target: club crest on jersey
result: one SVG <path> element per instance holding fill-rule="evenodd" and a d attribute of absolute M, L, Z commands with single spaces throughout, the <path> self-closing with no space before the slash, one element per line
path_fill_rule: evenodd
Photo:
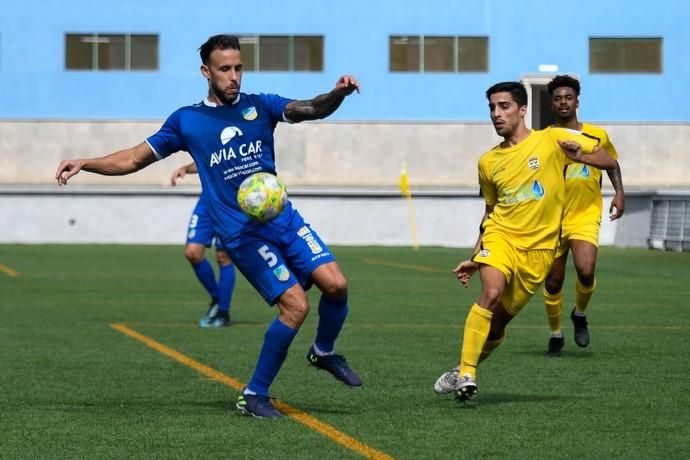
<path fill-rule="evenodd" d="M 220 139 L 223 145 L 225 145 L 236 136 L 241 136 L 243 135 L 242 131 L 238 128 L 234 126 L 227 127 L 221 132 Z"/>
<path fill-rule="evenodd" d="M 273 272 L 276 277 L 279 281 L 284 282 L 288 280 L 290 276 L 290 273 L 288 269 L 287 269 L 285 265 L 281 264 L 273 270 Z"/>
<path fill-rule="evenodd" d="M 249 107 L 242 110 L 242 115 L 244 119 L 248 121 L 252 121 L 256 119 L 258 115 L 256 108 L 254 106 L 250 107 Z"/>
<path fill-rule="evenodd" d="M 528 161 L 528 166 L 530 170 L 535 170 L 539 168 L 540 166 L 539 159 L 536 157 L 530 157 Z"/>

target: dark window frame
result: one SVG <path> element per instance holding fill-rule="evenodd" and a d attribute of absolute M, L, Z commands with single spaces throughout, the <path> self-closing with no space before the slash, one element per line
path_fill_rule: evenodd
<path fill-rule="evenodd" d="M 324 72 L 325 68 L 325 36 L 316 34 L 302 34 L 298 35 L 282 34 L 259 34 L 251 35 L 238 33 L 245 72 L 260 72 L 264 73 L 273 72 L 315 73 Z M 269 51 L 264 48 L 269 46 L 277 48 L 283 47 L 283 51 L 277 50 L 281 53 L 279 63 L 274 62 L 266 63 L 266 59 L 271 59 Z M 314 56 L 315 52 L 321 56 Z"/>
<path fill-rule="evenodd" d="M 104 33 L 82 32 L 65 32 L 64 37 L 64 68 L 68 71 L 121 72 L 156 72 L 160 70 L 160 34 L 146 33 Z M 147 53 L 146 46 L 153 49 L 148 51 L 149 59 L 145 57 Z M 85 49 L 79 50 L 74 48 L 81 46 Z M 132 56 L 135 57 L 134 67 Z"/>
<path fill-rule="evenodd" d="M 483 35 L 389 35 L 389 73 L 489 73 L 490 37 Z M 438 58 L 438 54 L 434 57 L 427 57 L 430 51 L 444 53 L 443 47 L 446 47 L 447 61 L 445 65 Z M 472 43 L 480 43 L 479 47 L 469 48 L 470 53 L 469 60 L 462 59 L 463 50 L 467 51 L 466 45 Z M 434 40 L 440 46 L 436 49 L 432 48 Z M 452 51 L 448 46 L 448 39 L 452 40 Z M 409 49 L 405 50 L 405 42 L 409 42 Z M 478 50 L 481 56 L 471 56 Z"/>
<path fill-rule="evenodd" d="M 654 75 L 663 74 L 663 37 L 636 37 L 632 36 L 618 37 L 590 36 L 588 40 L 589 50 L 589 73 L 594 74 L 649 74 Z"/>

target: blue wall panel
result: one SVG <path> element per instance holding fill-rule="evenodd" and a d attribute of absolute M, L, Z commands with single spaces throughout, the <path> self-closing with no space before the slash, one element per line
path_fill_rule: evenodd
<path fill-rule="evenodd" d="M 690 29 L 683 22 L 690 12 L 690 1 L 672 0 L 653 3 L 646 0 L 612 0 L 557 2 L 541 0 L 471 0 L 467 1 L 355 0 L 345 2 L 308 0 L 235 2 L 158 0 L 105 2 L 89 0 L 46 0 L 30 5 L 23 1 L 0 0 L 0 118 L 103 119 L 161 119 L 179 106 L 199 101 L 205 94 L 205 83 L 199 75 L 198 46 L 211 34 L 226 32 L 242 34 L 319 34 L 325 37 L 325 69 L 318 73 L 244 73 L 243 90 L 249 92 L 269 91 L 296 98 L 308 98 L 331 89 L 339 74 L 356 74 L 362 85 L 362 95 L 349 99 L 332 118 L 342 120 L 373 120 L 484 121 L 488 116 L 483 91 L 494 82 L 538 74 L 539 64 L 558 64 L 559 72 L 576 74 L 583 80 L 582 118 L 594 121 L 623 122 L 690 122 L 690 105 L 679 103 L 690 95 Z M 388 69 L 388 37 L 396 35 L 487 35 L 490 41 L 490 72 L 469 74 L 391 73 Z M 85 72 L 64 70 L 64 34 L 69 33 L 158 33 L 160 68 L 158 72 Z M 589 74 L 588 45 L 589 36 L 663 37 L 663 73 L 657 75 Z"/>

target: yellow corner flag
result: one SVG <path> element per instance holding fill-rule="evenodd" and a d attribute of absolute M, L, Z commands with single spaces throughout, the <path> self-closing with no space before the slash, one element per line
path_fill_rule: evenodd
<path fill-rule="evenodd" d="M 409 186 L 407 168 L 406 164 L 403 164 L 400 177 L 400 188 L 401 192 L 404 197 L 411 197 L 411 192 Z"/>
<path fill-rule="evenodd" d="M 416 227 L 413 204 L 412 203 L 412 194 L 409 185 L 407 166 L 406 164 L 403 164 L 400 177 L 400 189 L 402 196 L 407 199 L 409 213 L 409 217 L 412 239 L 413 247 L 416 251 L 419 246 L 417 240 Z"/>

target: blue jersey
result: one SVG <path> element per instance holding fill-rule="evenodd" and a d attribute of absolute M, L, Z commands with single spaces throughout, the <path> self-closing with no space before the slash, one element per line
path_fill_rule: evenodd
<path fill-rule="evenodd" d="M 239 208 L 236 198 L 239 186 L 247 176 L 260 171 L 275 174 L 274 131 L 278 121 L 287 121 L 283 114 L 285 107 L 291 100 L 272 94 L 239 94 L 234 104 L 218 106 L 207 101 L 178 109 L 165 122 L 159 131 L 146 140 L 159 160 L 179 151 L 186 151 L 191 154 L 197 167 L 205 199 L 217 233 L 226 241 L 232 243 L 239 235 L 262 224 L 250 219 Z M 294 211 L 290 202 L 274 223 L 290 219 Z"/>

